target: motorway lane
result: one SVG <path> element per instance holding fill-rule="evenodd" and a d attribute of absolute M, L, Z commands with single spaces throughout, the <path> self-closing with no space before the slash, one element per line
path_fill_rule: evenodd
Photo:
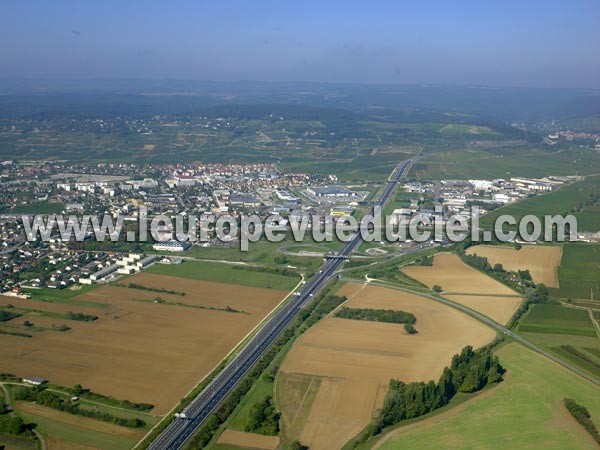
<path fill-rule="evenodd" d="M 298 295 L 293 295 L 290 301 L 267 322 L 238 354 L 184 410 L 187 419 L 175 419 L 157 438 L 149 448 L 153 450 L 177 450 L 183 447 L 193 434 L 246 374 L 268 348 L 292 321 L 298 313 L 331 279 L 344 262 L 344 258 L 336 258 L 327 260 L 316 275 L 306 283 Z M 391 194 L 395 190 L 396 184 L 405 173 L 413 160 L 407 160 L 400 163 L 392 172 L 380 197 L 376 202 L 375 206 L 383 207 Z M 343 257 L 347 256 L 359 246 L 362 241 L 360 233 L 356 233 L 350 241 L 342 248 L 339 255 Z"/>

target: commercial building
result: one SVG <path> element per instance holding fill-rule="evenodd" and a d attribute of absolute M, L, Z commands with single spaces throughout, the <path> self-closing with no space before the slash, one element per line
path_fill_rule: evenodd
<path fill-rule="evenodd" d="M 164 251 L 185 251 L 191 247 L 191 243 L 187 242 L 181 242 L 173 239 L 161 242 L 158 242 L 153 245 L 153 250 Z"/>
<path fill-rule="evenodd" d="M 349 189 L 339 185 L 330 185 L 332 186 L 310 187 L 306 191 L 311 195 L 317 197 L 356 197 L 357 193 Z"/>

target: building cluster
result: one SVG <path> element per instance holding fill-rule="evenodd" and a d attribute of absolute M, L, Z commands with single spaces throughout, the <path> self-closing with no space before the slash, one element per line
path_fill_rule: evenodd
<path fill-rule="evenodd" d="M 75 285 L 83 285 L 110 281 L 121 275 L 130 275 L 148 267 L 161 258 L 156 255 L 146 255 L 133 253 L 125 254 L 111 254 L 103 252 L 94 253 L 70 251 L 66 246 L 59 249 L 48 246 L 44 247 L 36 247 L 25 245 L 11 253 L 6 253 L 0 256 L 0 294 L 4 295 L 25 298 L 29 296 L 22 291 L 24 287 L 30 290 L 43 288 L 62 289 Z"/>
<path fill-rule="evenodd" d="M 412 196 L 403 207 L 394 209 L 392 215 L 396 217 L 392 219 L 397 224 L 400 217 L 409 218 L 417 214 L 431 218 L 445 214 L 456 214 L 470 217 L 470 207 L 475 205 L 479 207 L 482 213 L 513 202 L 535 195 L 555 190 L 565 183 L 580 179 L 575 176 L 549 176 L 537 179 L 520 177 L 504 179 L 485 180 L 481 179 L 463 180 L 448 180 L 421 182 L 408 182 L 403 187 L 404 191 Z"/>

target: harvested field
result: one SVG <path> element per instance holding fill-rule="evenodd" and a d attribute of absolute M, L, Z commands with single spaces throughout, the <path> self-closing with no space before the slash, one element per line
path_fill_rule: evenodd
<path fill-rule="evenodd" d="M 522 270 L 529 270 L 533 280 L 536 283 L 543 283 L 548 287 L 558 287 L 557 270 L 561 260 L 562 252 L 562 246 L 523 245 L 521 249 L 517 251 L 514 247 L 498 246 L 489 246 L 482 245 L 470 247 L 467 251 L 468 254 L 476 254 L 479 256 L 486 257 L 491 265 L 498 264 L 502 264 L 505 270 L 513 271 Z"/>
<path fill-rule="evenodd" d="M 437 379 L 454 354 L 467 345 L 478 347 L 485 345 L 495 337 L 495 332 L 472 318 L 452 308 L 426 298 L 382 287 L 368 286 L 357 292 L 357 284 L 348 284 L 338 291 L 339 295 L 356 294 L 343 305 L 354 308 L 392 309 L 410 312 L 416 316 L 417 335 L 408 335 L 402 325 L 396 324 L 342 319 L 328 316 L 299 338 L 290 351 L 281 367 L 276 392 L 282 411 L 283 437 L 288 440 L 298 439 L 313 450 L 339 448 L 365 426 L 382 403 L 391 377 L 408 382 Z M 298 413 L 310 411 L 302 426 L 298 427 Z M 314 378 L 320 378 L 317 394 L 311 393 Z M 287 396 L 305 401 L 288 401 Z M 294 385 L 306 391 L 296 393 Z M 302 377 L 309 379 L 306 383 L 301 383 Z"/>
<path fill-rule="evenodd" d="M 72 328 L 73 324 L 77 324 L 77 321 L 72 321 L 58 318 L 42 316 L 37 313 L 29 313 L 20 317 L 10 320 L 7 324 L 16 325 L 22 325 L 26 321 L 32 322 L 35 327 L 39 327 L 51 329 L 54 326 L 58 327 L 62 325 L 66 325 Z M 22 327 L 23 331 L 27 331 L 27 327 Z"/>
<path fill-rule="evenodd" d="M 258 434 L 239 431 L 230 429 L 226 429 L 220 436 L 217 441 L 218 444 L 231 445 L 247 448 L 263 450 L 275 450 L 279 445 L 279 436 L 267 436 Z"/>
<path fill-rule="evenodd" d="M 3 371 L 22 376 L 41 376 L 54 383 L 66 386 L 81 384 L 95 392 L 136 402 L 153 403 L 157 414 L 165 413 L 220 361 L 285 295 L 284 291 L 177 278 L 159 275 L 140 274 L 126 280 L 134 283 L 186 292 L 185 296 L 166 294 L 114 286 L 102 286 L 75 298 L 106 304 L 106 310 L 29 300 L 9 299 L 15 306 L 62 312 L 70 311 L 94 314 L 100 318 L 93 322 L 66 321 L 72 329 L 65 332 L 47 331 L 33 334 L 32 338 L 0 335 L 0 357 Z M 231 308 L 246 312 L 239 313 L 153 303 L 152 299 L 158 296 L 164 299 L 209 308 Z"/>
<path fill-rule="evenodd" d="M 522 301 L 518 293 L 503 284 L 462 262 L 458 256 L 454 254 L 441 253 L 434 256 L 433 266 L 411 266 L 402 268 L 403 272 L 430 287 L 437 285 L 441 286 L 444 291 L 444 297 L 470 308 L 485 315 L 502 324 L 506 324 L 510 319 Z"/>
<path fill-rule="evenodd" d="M 481 313 L 501 324 L 506 325 L 510 320 L 522 302 L 522 298 L 514 297 L 490 296 L 468 295 L 445 295 L 443 296 L 454 302 L 465 306 Z"/>
<path fill-rule="evenodd" d="M 434 259 L 433 266 L 411 266 L 402 268 L 403 272 L 430 287 L 437 285 L 441 286 L 443 290 L 450 294 L 477 294 L 507 296 L 518 295 L 515 291 L 462 262 L 458 256 L 454 254 L 444 253 L 435 255 Z"/>
<path fill-rule="evenodd" d="M 89 446 L 63 440 L 50 436 L 45 439 L 48 450 L 96 450 L 98 447 Z"/>
<path fill-rule="evenodd" d="M 128 439 L 137 440 L 141 439 L 145 432 L 141 430 L 130 429 L 109 423 L 59 411 L 54 409 L 27 402 L 16 402 L 16 410 L 53 420 L 73 426 Z"/>

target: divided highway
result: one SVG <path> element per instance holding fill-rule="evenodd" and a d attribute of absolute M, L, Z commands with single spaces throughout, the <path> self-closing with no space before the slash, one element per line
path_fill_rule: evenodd
<path fill-rule="evenodd" d="M 332 258 L 327 260 L 316 275 L 308 281 L 296 295 L 291 296 L 290 300 L 268 321 L 235 357 L 187 407 L 184 411 L 186 419 L 176 418 L 156 439 L 149 448 L 153 450 L 176 450 L 181 449 L 194 433 L 225 398 L 292 321 L 303 307 L 331 280 L 344 261 L 343 257 L 347 257 L 359 246 L 362 241 L 360 233 L 356 233 L 344 246 L 339 254 L 340 258 Z M 383 207 L 386 202 L 395 189 L 397 182 L 403 177 L 413 161 L 409 159 L 400 163 L 395 167 L 387 181 L 383 191 L 375 203 L 375 207 Z"/>

